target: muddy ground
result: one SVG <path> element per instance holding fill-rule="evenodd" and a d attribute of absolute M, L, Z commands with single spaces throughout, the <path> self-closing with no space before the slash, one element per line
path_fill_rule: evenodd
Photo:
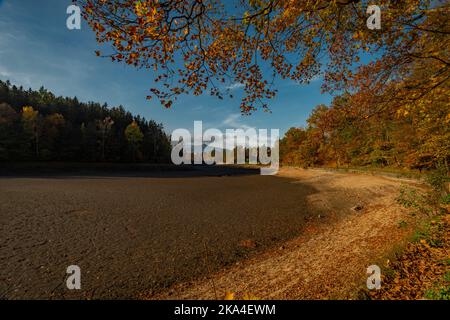
<path fill-rule="evenodd" d="M 132 298 L 168 299 L 179 298 L 220 298 L 228 291 L 253 294 L 262 298 L 316 298 L 345 297 L 361 284 L 365 268 L 404 238 L 407 231 L 399 228 L 399 223 L 408 218 L 407 213 L 394 203 L 401 181 L 380 177 L 283 168 L 279 176 L 262 176 L 248 172 L 226 172 L 153 174 L 49 175 L 12 175 L 0 177 L 0 297 L 9 299 L 46 298 Z M 68 265 L 79 265 L 82 275 L 82 290 L 67 290 L 65 282 Z"/>

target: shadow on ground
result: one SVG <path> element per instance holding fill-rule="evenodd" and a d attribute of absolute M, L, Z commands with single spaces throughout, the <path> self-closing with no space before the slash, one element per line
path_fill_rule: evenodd
<path fill-rule="evenodd" d="M 189 281 L 207 273 L 213 272 L 298 235 L 307 220 L 318 213 L 308 206 L 307 197 L 317 192 L 312 186 L 287 178 L 259 175 L 256 169 L 240 169 L 201 167 L 194 169 L 173 172 L 147 171 L 147 175 L 125 172 L 83 174 L 79 177 L 60 171 L 49 176 L 45 173 L 10 175 L 0 178 L 0 233 L 2 237 L 0 248 L 1 271 L 0 296 L 6 298 L 135 298 L 144 293 L 157 292 L 179 281 Z M 70 291 L 65 287 L 66 269 L 70 265 L 79 265 L 82 272 L 82 291 Z"/>
<path fill-rule="evenodd" d="M 158 164 L 112 163 L 44 163 L 0 163 L 0 177 L 4 178 L 11 177 L 24 177 L 33 178 L 46 177 L 67 179 L 74 177 L 78 178 L 85 177 L 100 177 L 104 178 L 111 177 L 132 177 L 136 178 L 140 177 L 169 178 L 225 176 L 256 175 L 260 175 L 260 169 L 255 167 L 248 167 L 228 165 L 186 165 Z"/>

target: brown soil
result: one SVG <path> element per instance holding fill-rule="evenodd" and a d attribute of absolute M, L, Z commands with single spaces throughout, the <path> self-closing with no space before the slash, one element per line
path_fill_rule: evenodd
<path fill-rule="evenodd" d="M 35 298 L 101 299 L 106 298 L 183 299 L 198 299 L 221 298 L 229 291 L 270 299 L 331 298 L 354 298 L 356 290 L 365 284 L 367 266 L 376 263 L 410 233 L 410 228 L 400 228 L 398 223 L 414 219 L 394 201 L 402 181 L 381 177 L 284 168 L 278 176 L 240 175 L 222 171 L 216 175 L 209 171 L 198 176 L 192 173 L 160 174 L 147 176 L 131 175 L 45 176 L 23 177 L 11 176 L 0 178 L 0 298 L 14 299 Z M 82 290 L 69 291 L 65 286 L 66 267 L 73 264 L 79 265 L 82 273 Z"/>
<path fill-rule="evenodd" d="M 155 295 L 143 295 L 147 299 L 206 299 L 223 298 L 226 292 L 234 292 L 238 298 L 246 294 L 264 299 L 301 299 L 360 298 L 367 279 L 366 270 L 369 265 L 382 263 L 385 256 L 400 246 L 411 233 L 415 220 L 408 212 L 395 201 L 400 185 L 406 181 L 375 176 L 333 173 L 319 170 L 304 170 L 292 168 L 283 168 L 278 176 L 294 178 L 300 183 L 312 186 L 319 191 L 307 197 L 308 203 L 324 212 L 325 217 L 316 217 L 308 222 L 302 233 L 296 238 L 243 262 L 239 262 L 225 270 L 193 282 L 178 284 L 165 292 Z M 353 196 L 352 205 L 347 204 L 347 212 L 353 208 L 352 213 L 343 215 L 336 211 L 336 203 Z M 401 222 L 406 222 L 410 227 L 401 227 Z"/>

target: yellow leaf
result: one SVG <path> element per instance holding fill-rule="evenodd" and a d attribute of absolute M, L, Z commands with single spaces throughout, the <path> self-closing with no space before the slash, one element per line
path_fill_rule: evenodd
<path fill-rule="evenodd" d="M 243 298 L 243 300 L 260 300 L 259 298 L 253 295 L 246 293 Z"/>
<path fill-rule="evenodd" d="M 224 300 L 234 300 L 234 293 L 230 292 L 227 292 L 224 298 Z"/>

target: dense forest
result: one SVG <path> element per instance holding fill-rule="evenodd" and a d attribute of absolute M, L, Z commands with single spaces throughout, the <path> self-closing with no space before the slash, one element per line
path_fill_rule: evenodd
<path fill-rule="evenodd" d="M 439 167 L 447 169 L 450 159 L 450 108 L 447 95 L 433 95 L 428 103 L 403 105 L 394 109 L 382 108 L 375 104 L 363 106 L 354 102 L 355 96 L 347 94 L 335 98 L 330 106 L 318 105 L 312 112 L 307 121 L 307 127 L 290 128 L 280 143 L 280 157 L 282 164 L 289 165 L 311 166 L 356 167 L 364 166 L 391 167 L 406 169 L 435 169 Z"/>
<path fill-rule="evenodd" d="M 37 91 L 16 86 L 7 81 L 0 81 L 0 161 L 78 161 L 95 162 L 99 161 L 118 162 L 130 162 L 141 161 L 158 163 L 170 161 L 170 141 L 163 129 L 162 125 L 127 112 L 122 106 L 109 108 L 108 105 L 91 102 L 86 103 L 80 102 L 77 98 L 57 97 L 48 90 L 41 88 Z"/>

